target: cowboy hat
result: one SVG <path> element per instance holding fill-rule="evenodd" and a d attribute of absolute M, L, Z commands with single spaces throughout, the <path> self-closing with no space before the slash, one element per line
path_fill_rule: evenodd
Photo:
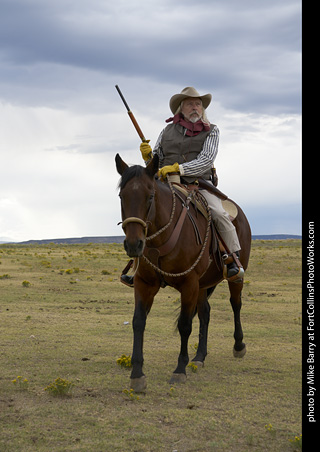
<path fill-rule="evenodd" d="M 210 94 L 206 94 L 202 96 L 198 93 L 196 89 L 192 87 L 187 87 L 182 90 L 180 94 L 176 94 L 171 97 L 169 105 L 171 110 L 173 114 L 175 114 L 179 106 L 184 99 L 192 97 L 201 99 L 203 107 L 206 109 L 209 105 L 211 101 L 212 97 L 212 95 Z"/>

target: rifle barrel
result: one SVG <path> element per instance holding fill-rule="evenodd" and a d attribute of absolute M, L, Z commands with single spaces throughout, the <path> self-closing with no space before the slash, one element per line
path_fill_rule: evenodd
<path fill-rule="evenodd" d="M 115 85 L 115 87 L 117 90 L 126 108 L 129 113 L 130 109 L 120 89 L 118 85 Z"/>
<path fill-rule="evenodd" d="M 117 90 L 127 110 L 129 116 L 138 134 L 142 141 L 142 142 L 146 142 L 147 141 L 144 136 L 135 118 L 126 101 L 118 85 L 114 85 Z"/>

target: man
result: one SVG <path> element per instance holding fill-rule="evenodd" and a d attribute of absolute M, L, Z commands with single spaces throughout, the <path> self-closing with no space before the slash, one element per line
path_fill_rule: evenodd
<path fill-rule="evenodd" d="M 211 94 L 200 95 L 193 87 L 186 87 L 181 92 L 171 97 L 169 105 L 174 116 L 166 121 L 170 123 L 160 134 L 153 150 L 148 143 L 144 142 L 140 146 L 143 159 L 147 164 L 154 154 L 158 154 L 160 161 L 160 167 L 159 174 L 162 179 L 166 179 L 167 175 L 171 173 L 179 173 L 183 183 L 193 183 L 197 178 L 201 177 L 207 180 L 211 180 L 213 164 L 218 151 L 219 137 L 219 130 L 216 125 L 210 124 L 205 111 L 212 99 Z M 220 199 L 206 190 L 201 190 L 201 194 L 205 197 L 212 213 L 212 218 L 219 233 L 230 253 L 235 253 L 239 258 L 240 245 L 235 228 L 223 207 Z M 239 270 L 237 263 L 233 261 L 227 267 L 227 277 L 230 278 L 238 274 Z M 125 280 L 129 277 L 125 275 L 121 279 L 126 283 L 130 282 Z"/>

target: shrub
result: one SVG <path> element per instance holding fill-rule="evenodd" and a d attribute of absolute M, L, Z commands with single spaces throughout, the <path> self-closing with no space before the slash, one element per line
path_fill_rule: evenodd
<path fill-rule="evenodd" d="M 111 273 L 107 270 L 102 270 L 101 273 L 103 275 L 110 275 Z"/>
<path fill-rule="evenodd" d="M 122 354 L 120 358 L 117 359 L 116 363 L 122 367 L 124 367 L 128 368 L 132 367 L 131 359 L 131 355 L 127 356 L 124 354 Z"/>
<path fill-rule="evenodd" d="M 73 383 L 65 379 L 63 379 L 59 377 L 59 378 L 55 379 L 54 382 L 47 386 L 44 390 L 50 392 L 52 395 L 57 396 L 64 396 L 69 395 L 74 385 Z"/>
<path fill-rule="evenodd" d="M 12 382 L 18 389 L 23 390 L 27 390 L 28 388 L 28 383 L 29 383 L 27 379 L 22 377 L 23 376 L 17 376 L 16 379 L 12 380 Z"/>

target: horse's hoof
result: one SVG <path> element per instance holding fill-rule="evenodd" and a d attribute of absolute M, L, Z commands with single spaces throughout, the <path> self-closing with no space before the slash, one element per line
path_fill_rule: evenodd
<path fill-rule="evenodd" d="M 187 379 L 186 374 L 180 373 L 173 373 L 172 377 L 171 378 L 169 383 L 172 384 L 179 383 L 177 384 L 185 383 Z"/>
<path fill-rule="evenodd" d="M 233 349 L 233 356 L 236 358 L 243 358 L 246 353 L 246 347 L 245 344 L 242 350 L 238 351 L 234 348 Z"/>
<path fill-rule="evenodd" d="M 197 369 L 204 367 L 204 362 L 198 361 L 192 361 L 190 362 L 199 368 Z"/>
<path fill-rule="evenodd" d="M 139 378 L 131 378 L 130 381 L 130 388 L 134 390 L 134 392 L 140 393 L 138 392 L 144 392 L 147 386 L 146 378 L 143 374 L 143 376 Z"/>

